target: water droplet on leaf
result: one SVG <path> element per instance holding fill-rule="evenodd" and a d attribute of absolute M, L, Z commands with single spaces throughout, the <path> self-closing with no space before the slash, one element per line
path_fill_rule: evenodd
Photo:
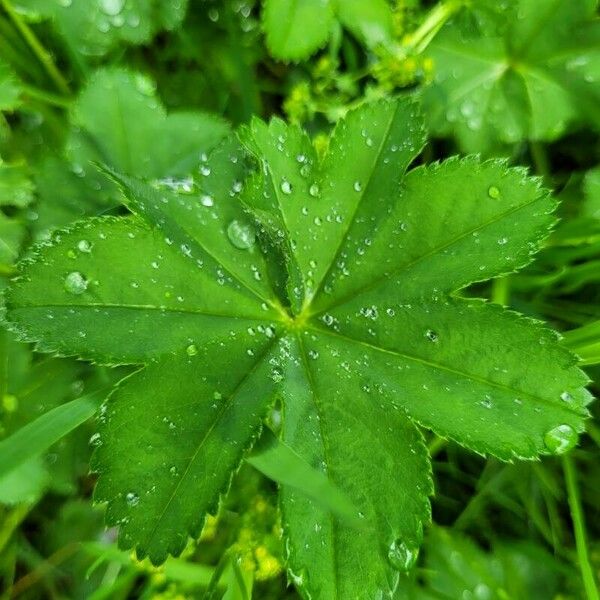
<path fill-rule="evenodd" d="M 66 276 L 65 281 L 65 289 L 70 293 L 77 295 L 83 294 L 87 290 L 88 284 L 88 280 L 79 272 L 71 272 Z"/>
<path fill-rule="evenodd" d="M 281 191 L 285 194 L 288 195 L 292 193 L 292 187 L 291 183 L 287 180 L 283 179 L 280 186 Z"/>
<path fill-rule="evenodd" d="M 563 424 L 549 430 L 544 437 L 544 442 L 548 450 L 554 454 L 560 455 L 565 453 L 576 445 L 578 439 L 578 435 L 570 425 Z"/>
<path fill-rule="evenodd" d="M 434 331 L 430 329 L 426 331 L 425 336 L 429 341 L 434 342 L 438 342 L 439 339 L 439 335 Z"/>
<path fill-rule="evenodd" d="M 91 248 L 92 246 L 90 242 L 86 240 L 80 240 L 77 245 L 78 250 L 83 253 L 89 253 L 91 252 Z"/>
<path fill-rule="evenodd" d="M 256 238 L 256 233 L 252 225 L 234 219 L 229 225 L 227 229 L 227 234 L 232 245 L 239 249 L 244 250 L 251 248 L 255 244 Z"/>
<path fill-rule="evenodd" d="M 493 199 L 496 199 L 500 197 L 500 191 L 498 187 L 494 186 L 490 186 L 488 189 L 488 196 Z"/>
<path fill-rule="evenodd" d="M 101 9 L 106 15 L 113 16 L 120 14 L 123 9 L 126 0 L 101 0 L 100 5 Z"/>
<path fill-rule="evenodd" d="M 126 496 L 126 501 L 128 505 L 128 506 L 132 507 L 136 506 L 139 502 L 139 496 L 133 492 L 129 492 Z"/>
<path fill-rule="evenodd" d="M 418 549 L 410 549 L 405 543 L 400 540 L 395 540 L 390 546 L 388 550 L 388 558 L 392 566 L 398 570 L 403 571 L 409 571 L 415 563 L 418 556 Z"/>

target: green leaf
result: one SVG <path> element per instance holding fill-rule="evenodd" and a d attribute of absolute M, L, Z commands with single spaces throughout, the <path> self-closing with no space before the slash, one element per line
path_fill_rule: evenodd
<path fill-rule="evenodd" d="M 296 489 L 327 510 L 358 527 L 361 523 L 357 509 L 339 489 L 330 482 L 325 474 L 313 468 L 291 448 L 285 444 L 267 430 L 262 435 L 260 444 L 246 460 L 254 467 L 268 477 L 280 484 Z"/>
<path fill-rule="evenodd" d="M 50 476 L 42 460 L 38 457 L 20 463 L 16 468 L 4 474 L 0 475 L 0 504 L 10 505 L 14 505 L 22 503 L 35 503 L 41 496 L 50 483 Z"/>
<path fill-rule="evenodd" d="M 39 350 L 78 355 L 107 364 L 140 363 L 222 334 L 234 327 L 270 326 L 269 315 L 254 299 L 253 294 L 225 273 L 211 257 L 199 249 L 197 254 L 190 256 L 187 246 L 176 245 L 159 230 L 151 230 L 136 218 L 121 219 L 106 217 L 82 222 L 55 235 L 53 240 L 40 244 L 25 264 L 28 275 L 15 281 L 7 296 L 7 303 L 15 308 L 11 313 L 12 324 L 25 340 L 39 340 Z"/>
<path fill-rule="evenodd" d="M 237 328 L 235 339 L 228 330 L 195 348 L 162 358 L 126 380 L 111 397 L 101 415 L 103 423 L 92 467 L 101 473 L 95 494 L 96 501 L 108 502 L 107 523 L 120 526 L 120 548 L 136 547 L 138 556 L 148 556 L 155 565 L 164 562 L 169 553 L 178 555 L 186 545 L 188 536 L 199 537 L 206 512 L 216 512 L 220 495 L 226 492 L 233 473 L 260 430 L 261 421 L 274 397 L 278 384 L 271 376 L 272 367 L 268 362 L 276 354 L 278 342 L 263 335 L 256 336 Z M 198 376 L 199 369 L 210 363 L 210 370 Z"/>
<path fill-rule="evenodd" d="M 526 598 L 534 600 L 545 600 L 559 595 L 562 590 L 559 574 L 564 567 L 559 567 L 556 558 L 548 553 L 543 547 L 526 542 L 518 543 L 494 543 L 493 552 L 487 553 L 477 546 L 468 538 L 446 529 L 434 528 L 429 534 L 425 547 L 427 559 L 424 570 L 427 594 L 410 596 L 416 599 L 429 599 L 440 598 L 439 594 L 453 598 L 461 597 L 465 591 L 477 598 L 489 596 L 493 589 L 497 598 Z"/>
<path fill-rule="evenodd" d="M 367 3 L 360 0 L 273 0 L 263 0 L 263 26 L 266 32 L 268 46 L 271 53 L 279 59 L 297 61 L 307 58 L 325 44 L 329 38 L 337 20 L 368 46 L 374 46 L 392 40 L 392 12 L 386 0 L 371 0 Z"/>
<path fill-rule="evenodd" d="M 582 208 L 582 215 L 596 219 L 600 219 L 600 167 L 597 167 L 587 172 L 584 179 L 584 202 Z"/>
<path fill-rule="evenodd" d="M 168 0 L 71 0 L 67 2 L 63 0 L 16 0 L 17 7 L 31 13 L 36 13 L 44 17 L 53 19 L 58 30 L 62 35 L 66 43 L 83 56 L 100 56 L 106 53 L 120 41 L 138 44 L 149 42 L 156 33 L 163 29 L 173 29 L 181 23 L 185 15 L 187 7 L 187 0 L 179 0 L 175 2 Z"/>
<path fill-rule="evenodd" d="M 67 152 L 76 165 L 79 176 L 94 168 L 88 164 L 92 161 L 102 161 L 123 172 L 145 178 L 186 177 L 198 168 L 202 155 L 210 152 L 227 134 L 229 129 L 226 123 L 218 117 L 196 112 L 181 112 L 168 115 L 157 96 L 154 83 L 144 75 L 118 69 L 96 71 L 79 97 L 73 109 L 74 128 L 69 141 Z"/>
<path fill-rule="evenodd" d="M 423 120 L 411 98 L 363 104 L 338 124 L 320 160 L 305 133 L 276 119 L 267 125 L 256 120 L 240 131 L 240 144 L 230 138 L 201 164 L 201 188 L 181 195 L 105 168 L 120 187 L 134 216 L 88 220 L 56 234 L 51 241 L 36 247 L 5 295 L 7 323 L 42 350 L 70 354 L 110 364 L 133 363 L 142 367 L 118 386 L 102 413 L 94 467 L 100 475 L 95 498 L 108 503 L 107 522 L 121 525 L 120 543 L 157 563 L 182 550 L 189 535 L 198 536 L 206 512 L 213 511 L 276 401 L 281 404 L 281 442 L 307 466 L 320 473 L 349 500 L 365 530 L 364 536 L 321 501 L 315 501 L 290 480 L 281 478 L 280 502 L 290 575 L 305 596 L 364 599 L 394 594 L 400 575 L 415 563 L 432 492 L 429 458 L 418 424 L 476 451 L 509 460 L 564 453 L 576 444 L 591 398 L 576 359 L 545 326 L 497 306 L 464 296 L 468 285 L 515 271 L 529 263 L 554 224 L 555 202 L 534 178 L 502 161 L 456 158 L 406 171 L 424 143 Z M 253 162 L 255 169 L 242 186 L 246 165 Z"/>
<path fill-rule="evenodd" d="M 33 201 L 34 186 L 29 176 L 29 171 L 26 165 L 22 164 L 10 164 L 0 160 L 0 206 L 10 205 L 20 207 L 25 207 Z"/>
<path fill-rule="evenodd" d="M 21 90 L 17 77 L 10 66 L 0 59 L 0 111 L 11 111 L 19 107 Z"/>
<path fill-rule="evenodd" d="M 96 412 L 103 395 L 100 391 L 90 395 L 82 397 L 54 408 L 23 427 L 7 438 L 0 441 L 0 478 L 4 477 L 23 463 L 31 459 L 38 457 L 55 443 L 91 417 Z"/>
<path fill-rule="evenodd" d="M 24 238 L 25 233 L 22 226 L 17 220 L 7 217 L 2 213 L 0 213 L 0 265 L 4 264 L 7 266 L 11 265 L 18 257 L 20 246 Z"/>
<path fill-rule="evenodd" d="M 324 45 L 328 39 L 334 22 L 334 12 L 330 0 L 305 0 L 301 2 L 294 0 L 264 0 L 263 17 L 263 24 L 267 37 L 267 44 L 272 54 L 277 57 L 286 60 L 299 60 L 306 58 L 320 47 Z"/>
<path fill-rule="evenodd" d="M 428 56 L 434 61 L 435 79 L 423 94 L 431 128 L 436 135 L 454 135 L 461 148 L 470 152 L 492 152 L 504 144 L 513 144 L 525 139 L 536 140 L 553 140 L 562 135 L 573 124 L 588 115 L 596 124 L 600 122 L 598 77 L 600 72 L 600 26 L 596 20 L 596 0 L 587 0 L 577 3 L 566 0 L 511 0 L 510 7 L 504 10 L 502 30 L 489 26 L 477 31 L 464 26 L 459 17 L 445 28 L 429 47 Z"/>

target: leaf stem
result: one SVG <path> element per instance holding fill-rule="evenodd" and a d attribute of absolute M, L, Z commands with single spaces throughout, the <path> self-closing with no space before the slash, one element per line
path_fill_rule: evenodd
<path fill-rule="evenodd" d="M 70 94 L 70 89 L 68 84 L 56 66 L 50 54 L 41 43 L 33 31 L 29 26 L 21 17 L 11 4 L 10 0 L 0 0 L 2 6 L 34 54 L 43 66 L 50 78 L 61 92 L 68 95 Z"/>
<path fill-rule="evenodd" d="M 414 52 L 418 54 L 422 53 L 431 42 L 449 18 L 464 5 L 464 0 L 447 0 L 437 4 L 429 13 L 423 22 L 413 33 L 409 35 L 407 42 L 407 47 Z"/>
<path fill-rule="evenodd" d="M 69 108 L 71 103 L 70 97 L 68 98 L 54 94 L 30 85 L 21 83 L 20 85 L 25 95 L 35 100 L 57 107 L 65 109 Z"/>
<path fill-rule="evenodd" d="M 596 584 L 592 567 L 590 563 L 586 539 L 586 531 L 576 474 L 571 457 L 567 454 L 562 460 L 569 505 L 573 524 L 578 561 L 587 600 L 600 600 L 600 596 Z"/>
<path fill-rule="evenodd" d="M 33 506 L 29 504 L 19 504 L 13 508 L 7 509 L 7 513 L 3 515 L 3 524 L 0 530 L 0 554 L 9 542 L 13 534 L 27 515 Z"/>

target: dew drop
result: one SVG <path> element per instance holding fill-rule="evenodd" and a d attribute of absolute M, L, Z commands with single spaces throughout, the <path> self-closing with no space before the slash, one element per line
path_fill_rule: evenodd
<path fill-rule="evenodd" d="M 89 444 L 94 447 L 98 447 L 102 445 L 101 435 L 100 433 L 96 433 L 91 436 L 89 440 Z"/>
<path fill-rule="evenodd" d="M 232 245 L 239 249 L 244 250 L 251 248 L 255 244 L 256 238 L 256 233 L 252 225 L 237 220 L 233 220 L 228 226 L 227 231 L 228 238 Z"/>
<path fill-rule="evenodd" d="M 77 295 L 83 294 L 87 290 L 88 284 L 88 280 L 79 272 L 71 272 L 66 276 L 65 281 L 65 288 L 69 293 Z"/>
<path fill-rule="evenodd" d="M 309 193 L 311 197 L 317 197 L 319 193 L 319 188 L 318 184 L 314 183 L 310 186 L 309 191 Z"/>
<path fill-rule="evenodd" d="M 551 429 L 544 435 L 544 442 L 548 450 L 554 454 L 560 455 L 565 453 L 576 445 L 578 438 L 578 436 L 574 429 L 568 424 L 562 424 Z"/>
<path fill-rule="evenodd" d="M 388 559 L 391 565 L 396 569 L 402 571 L 409 571 L 415 563 L 418 556 L 418 549 L 410 549 L 405 543 L 400 540 L 396 540 L 389 546 L 388 553 Z"/>
<path fill-rule="evenodd" d="M 119 15 L 124 8 L 125 0 L 101 0 L 100 5 L 102 10 L 106 15 L 113 16 Z"/>
<path fill-rule="evenodd" d="M 191 357 L 197 355 L 198 353 L 198 349 L 196 345 L 195 344 L 191 344 L 187 346 L 186 351 L 187 355 Z"/>
<path fill-rule="evenodd" d="M 200 199 L 201 204 L 206 207 L 212 207 L 214 204 L 214 200 L 211 196 L 207 195 L 203 195 Z"/>
<path fill-rule="evenodd" d="M 498 187 L 494 186 L 490 186 L 488 189 L 488 196 L 493 199 L 498 199 L 500 196 L 500 191 Z"/>
<path fill-rule="evenodd" d="M 77 247 L 80 252 L 85 253 L 90 253 L 91 251 L 92 246 L 90 242 L 86 240 L 81 240 L 77 243 Z"/>
<path fill-rule="evenodd" d="M 292 186 L 290 182 L 286 179 L 283 179 L 280 186 L 281 191 L 285 194 L 288 195 L 292 193 Z"/>
<path fill-rule="evenodd" d="M 139 502 L 139 496 L 133 492 L 129 492 L 126 496 L 126 503 L 131 507 L 136 507 Z"/>
<path fill-rule="evenodd" d="M 357 192 L 361 192 L 362 190 L 362 185 L 360 181 L 355 181 L 353 185 L 353 189 Z"/>
<path fill-rule="evenodd" d="M 565 391 L 560 394 L 560 399 L 565 402 L 567 403 L 571 403 L 573 401 L 573 397 L 572 396 L 569 392 Z"/>
<path fill-rule="evenodd" d="M 425 332 L 425 336 L 429 341 L 434 342 L 438 342 L 439 340 L 439 335 L 434 331 L 430 329 Z"/>

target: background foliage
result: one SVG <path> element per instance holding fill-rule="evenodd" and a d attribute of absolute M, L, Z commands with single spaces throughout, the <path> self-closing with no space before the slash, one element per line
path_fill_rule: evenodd
<path fill-rule="evenodd" d="M 5 287 L 31 242 L 49 240 L 53 231 L 85 216 L 126 215 L 120 190 L 93 165 L 96 161 L 182 195 L 195 193 L 212 149 L 237 125 L 278 114 L 310 132 L 317 152 L 323 154 L 332 125 L 362 101 L 406 95 L 419 97 L 431 138 L 419 160 L 426 165 L 459 153 L 478 153 L 484 158 L 506 157 L 512 165 L 527 165 L 561 200 L 560 221 L 535 262 L 519 273 L 474 286 L 469 292 L 549 322 L 565 335 L 563 343 L 581 356 L 596 393 L 600 350 L 600 177 L 598 131 L 600 124 L 600 27 L 596 0 L 447 0 L 438 3 L 414 0 L 305 0 L 244 0 L 0 0 L 0 287 Z M 103 529 L 103 508 L 90 502 L 95 476 L 89 473 L 90 452 L 99 442 L 93 415 L 113 384 L 132 372 L 128 367 L 108 368 L 38 354 L 0 329 L 0 474 L 0 598 L 201 598 L 208 589 L 216 598 L 298 598 L 286 576 L 274 482 L 283 476 L 256 460 L 242 466 L 217 516 L 209 518 L 198 541 L 187 545 L 182 556 L 157 567 L 117 548 L 115 529 Z M 416 567 L 403 580 L 396 598 L 496 599 L 599 598 L 595 587 L 600 569 L 600 431 L 593 420 L 595 405 L 579 446 L 566 457 L 510 464 L 474 455 L 427 432 L 437 494 L 432 499 L 434 526 L 428 529 Z M 313 494 L 324 482 L 308 480 Z"/>

